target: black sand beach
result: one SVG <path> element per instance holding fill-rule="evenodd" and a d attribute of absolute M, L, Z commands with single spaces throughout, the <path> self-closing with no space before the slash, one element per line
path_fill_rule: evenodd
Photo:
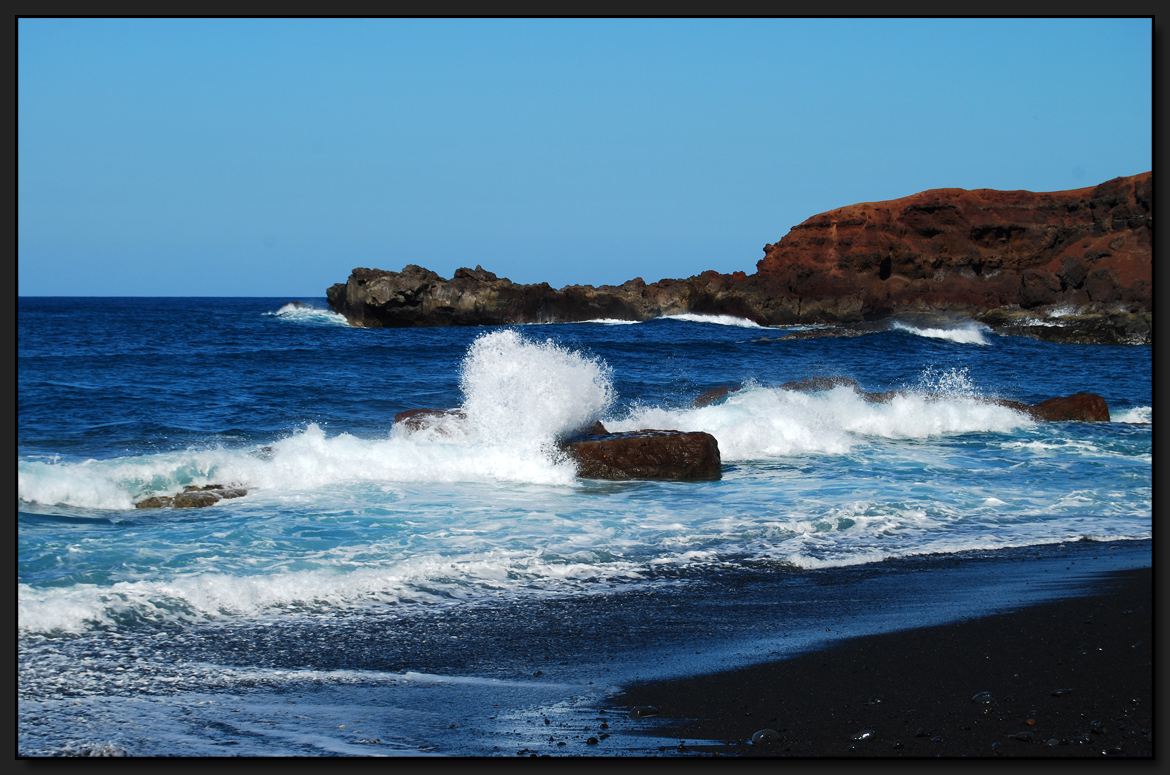
<path fill-rule="evenodd" d="M 1153 609 L 1151 568 L 1115 572 L 1101 577 L 1090 595 L 1048 602 L 1014 611 L 945 625 L 849 639 L 827 649 L 786 660 L 723 673 L 629 686 L 615 701 L 618 707 L 653 707 L 658 711 L 653 735 L 679 739 L 671 754 L 785 757 L 1152 757 L 1154 752 Z M 763 728 L 776 731 L 775 739 L 752 742 L 752 735 Z"/>

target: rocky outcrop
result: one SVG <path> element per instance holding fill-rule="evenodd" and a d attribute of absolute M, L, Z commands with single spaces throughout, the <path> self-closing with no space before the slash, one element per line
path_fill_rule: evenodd
<path fill-rule="evenodd" d="M 561 440 L 557 446 L 576 464 L 578 477 L 593 479 L 623 480 L 634 479 L 670 480 L 713 480 L 721 477 L 721 460 L 716 439 L 708 433 L 647 429 L 634 432 L 610 433 L 599 420 Z M 395 423 L 404 427 L 408 434 L 436 427 L 442 432 L 441 422 L 446 418 L 466 419 L 461 410 L 414 409 L 396 413 Z"/>
<path fill-rule="evenodd" d="M 1030 407 L 1030 414 L 1038 420 L 1051 421 L 1110 422 L 1110 414 L 1104 398 L 1098 395 L 1080 392 L 1071 396 L 1051 398 Z"/>
<path fill-rule="evenodd" d="M 1046 193 L 1015 191 L 936 189 L 893 201 L 855 204 L 820 214 L 793 228 L 778 244 L 767 245 L 756 276 L 768 289 L 768 315 L 795 319 L 866 320 L 908 313 L 958 312 L 976 317 L 991 310 L 1063 308 L 1103 314 L 1120 310 L 1136 314 L 1152 312 L 1152 173 L 1146 173 L 1083 189 Z"/>
<path fill-rule="evenodd" d="M 150 496 L 136 503 L 135 508 L 139 509 L 162 508 L 199 508 L 213 505 L 224 499 L 231 499 L 241 497 L 247 494 L 247 490 L 237 486 L 226 487 L 221 484 L 212 484 L 201 487 L 193 486 L 184 487 L 184 491 L 174 496 Z"/>
<path fill-rule="evenodd" d="M 580 321 L 607 318 L 639 321 L 682 312 L 733 315 L 766 325 L 795 324 L 863 325 L 908 316 L 924 322 L 964 316 L 987 324 L 999 333 L 1022 334 L 1058 341 L 1140 343 L 1152 340 L 1152 172 L 1081 189 L 1057 192 L 938 189 L 895 200 L 856 204 L 817 215 L 796 226 L 778 243 L 768 244 L 754 274 L 705 272 L 689 278 L 646 283 L 639 277 L 620 285 L 551 287 L 547 284 L 521 285 L 482 269 L 460 268 L 450 280 L 413 264 L 399 272 L 355 268 L 347 282 L 327 289 L 329 306 L 358 327 L 481 325 Z"/>
<path fill-rule="evenodd" d="M 600 435 L 571 439 L 562 444 L 562 448 L 576 464 L 579 478 L 620 480 L 637 479 L 672 480 L 715 480 L 721 478 L 721 460 L 717 440 L 708 433 L 670 430 L 640 430 L 640 431 Z"/>

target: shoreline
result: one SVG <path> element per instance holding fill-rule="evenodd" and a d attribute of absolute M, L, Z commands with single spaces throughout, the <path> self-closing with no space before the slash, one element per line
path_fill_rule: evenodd
<path fill-rule="evenodd" d="M 19 749 L 25 757 L 80 755 L 110 749 L 132 756 L 287 755 L 517 757 L 783 756 L 804 758 L 990 755 L 989 740 L 1014 756 L 1099 756 L 1121 744 L 1121 756 L 1151 756 L 1152 709 L 1152 540 L 1068 542 L 997 550 L 914 556 L 861 565 L 798 571 L 743 567 L 607 594 L 486 602 L 465 608 L 269 622 L 260 627 L 208 626 L 151 646 L 179 664 L 220 666 L 224 680 L 151 696 L 114 691 L 84 698 L 20 699 Z M 745 744 L 756 729 L 776 728 L 784 745 L 765 747 Z M 985 690 L 995 695 L 994 716 L 979 715 L 971 697 Z M 986 671 L 1005 662 L 1024 679 L 1020 687 Z M 1059 745 L 1059 740 L 1088 731 L 1091 743 Z M 656 705 L 657 717 L 630 713 L 631 706 Z M 87 720 L 83 730 L 72 723 L 80 699 Z M 862 742 L 848 739 L 865 728 L 876 733 Z M 1005 736 L 1032 731 L 1031 745 Z M 1091 733 L 1092 720 L 1102 721 L 1102 733 Z M 930 736 L 916 738 L 917 724 Z"/>
<path fill-rule="evenodd" d="M 675 747 L 658 746 L 663 755 L 763 757 L 1153 757 L 1153 569 L 1149 567 L 1103 573 L 1086 595 L 1058 599 L 964 621 L 852 638 L 782 660 L 713 674 L 631 684 L 611 700 L 614 709 L 654 707 L 656 715 L 625 729 L 626 734 L 676 740 Z M 754 732 L 774 729 L 775 740 L 752 743 Z"/>

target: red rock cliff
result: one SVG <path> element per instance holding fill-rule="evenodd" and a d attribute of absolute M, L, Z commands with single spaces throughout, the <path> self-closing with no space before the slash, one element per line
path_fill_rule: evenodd
<path fill-rule="evenodd" d="M 881 317 L 908 311 L 956 311 L 972 314 L 998 308 L 1066 307 L 1079 312 L 1152 312 L 1152 174 L 1148 172 L 1083 189 L 1055 192 L 938 189 L 891 201 L 855 204 L 817 215 L 796 226 L 776 244 L 767 246 L 755 277 L 771 299 L 771 317 L 836 320 Z"/>

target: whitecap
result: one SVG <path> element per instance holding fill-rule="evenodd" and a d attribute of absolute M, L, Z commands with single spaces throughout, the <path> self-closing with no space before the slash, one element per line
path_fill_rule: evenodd
<path fill-rule="evenodd" d="M 1124 423 L 1152 424 L 1152 407 L 1148 406 L 1140 406 L 1122 410 L 1111 410 L 1110 415 L 1111 422 Z"/>
<path fill-rule="evenodd" d="M 992 332 L 988 327 L 973 322 L 959 327 L 946 329 L 942 328 L 921 328 L 895 321 L 892 328 L 912 334 L 929 338 L 941 339 L 961 344 L 989 345 L 986 335 Z"/>
<path fill-rule="evenodd" d="M 753 328 L 763 328 L 759 324 L 745 318 L 735 316 L 719 314 L 680 313 L 680 314 L 663 315 L 660 319 L 665 319 L 730 326 Z"/>
<path fill-rule="evenodd" d="M 299 302 L 288 302 L 275 312 L 268 312 L 262 314 L 283 320 L 304 323 L 349 326 L 348 321 L 344 316 L 330 310 L 311 307 Z"/>

